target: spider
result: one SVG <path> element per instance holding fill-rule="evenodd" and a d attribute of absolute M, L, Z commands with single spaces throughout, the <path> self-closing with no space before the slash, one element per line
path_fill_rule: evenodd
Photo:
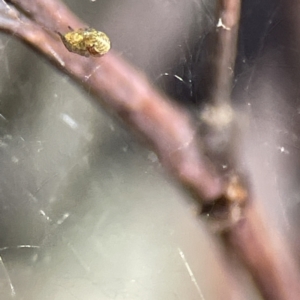
<path fill-rule="evenodd" d="M 111 45 L 110 40 L 106 34 L 100 31 L 98 31 L 92 28 L 89 28 L 74 30 L 70 27 L 69 28 L 71 31 L 64 35 L 59 32 L 57 32 L 65 46 L 69 51 L 86 57 L 93 56 L 98 57 L 103 55 L 107 53 L 110 49 Z"/>

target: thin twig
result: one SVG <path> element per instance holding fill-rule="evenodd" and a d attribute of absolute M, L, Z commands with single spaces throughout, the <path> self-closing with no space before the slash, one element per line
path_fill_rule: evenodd
<path fill-rule="evenodd" d="M 289 250 L 286 241 L 272 225 L 272 222 L 268 221 L 268 217 L 262 213 L 263 209 L 259 206 L 257 200 L 247 207 L 244 213 L 245 219 L 235 226 L 229 231 L 227 236 L 230 249 L 234 249 L 235 253 L 237 253 L 249 271 L 265 300 L 295 300 L 299 299 L 300 291 L 300 283 L 299 270 L 296 263 Z"/>
<path fill-rule="evenodd" d="M 206 145 L 211 157 L 214 161 L 218 160 L 223 164 L 227 164 L 227 171 L 235 168 L 236 152 L 238 148 L 235 141 L 238 129 L 235 123 L 235 115 L 232 108 L 231 101 L 232 85 L 234 74 L 240 18 L 241 0 L 219 0 L 216 11 L 216 31 L 212 33 L 209 47 L 213 55 L 213 60 L 208 69 L 208 73 L 210 77 L 211 85 L 209 92 L 209 98 L 204 108 L 201 112 L 201 119 L 203 123 L 203 128 L 207 138 Z"/>
<path fill-rule="evenodd" d="M 263 210 L 257 199 L 251 199 L 252 195 L 246 190 L 233 177 L 232 190 L 229 185 L 227 190 L 229 194 L 233 192 L 233 196 L 227 195 L 227 199 L 235 199 L 229 207 L 229 217 L 225 217 L 225 227 L 228 226 L 225 234 L 230 252 L 234 251 L 249 271 L 265 300 L 272 300 L 299 299 L 300 291 L 300 281 L 299 270 L 295 265 L 295 261 L 284 238 L 276 231 L 272 227 L 267 215 L 264 215 Z M 214 82 L 211 94 L 210 105 L 201 117 L 212 127 L 210 133 L 217 137 L 227 135 L 227 143 L 222 139 L 223 155 L 232 156 L 233 165 L 236 163 L 236 154 L 237 144 L 231 130 L 233 121 L 230 117 L 232 84 L 236 54 L 241 2 L 240 0 L 219 0 L 219 7 L 218 29 L 215 39 L 215 49 Z M 219 227 L 223 225 L 218 218 L 214 226 Z M 227 116 L 224 123 L 220 121 L 220 116 Z"/>
<path fill-rule="evenodd" d="M 220 103 L 227 103 L 231 100 L 232 82 L 234 73 L 234 69 L 236 57 L 239 24 L 241 1 L 239 0 L 221 0 L 220 3 L 218 23 L 217 28 L 218 32 L 217 37 L 217 42 L 214 46 L 217 52 L 215 64 L 215 86 L 213 90 L 212 100 L 215 104 Z"/>

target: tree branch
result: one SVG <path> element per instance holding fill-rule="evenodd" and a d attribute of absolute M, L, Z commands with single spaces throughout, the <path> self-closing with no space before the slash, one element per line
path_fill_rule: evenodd
<path fill-rule="evenodd" d="M 64 32 L 70 24 L 81 28 L 87 26 L 81 22 L 58 1 L 13 0 L 12 3 L 17 7 L 27 12 L 31 19 L 11 7 L 9 11 L 5 6 L 5 14 L 0 17 L 0 25 L 2 29 L 16 36 L 44 55 L 54 65 L 77 81 L 97 99 L 108 110 L 116 115 L 147 141 L 158 155 L 164 166 L 182 183 L 191 191 L 199 203 L 204 199 L 214 199 L 220 197 L 225 189 L 221 179 L 215 175 L 212 167 L 206 160 L 202 153 L 196 134 L 197 130 L 193 125 L 188 114 L 154 89 L 147 80 L 144 75 L 137 71 L 118 56 L 113 50 L 100 58 L 89 58 L 81 57 L 75 54 L 69 53 L 54 30 Z"/>

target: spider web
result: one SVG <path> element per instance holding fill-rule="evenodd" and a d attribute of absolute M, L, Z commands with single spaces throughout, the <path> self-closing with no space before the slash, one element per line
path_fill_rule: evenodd
<path fill-rule="evenodd" d="M 11 37 L 0 35 L 0 92 L 0 161 L 2 173 L 0 180 L 0 299 L 132 299 L 165 299 L 222 299 L 226 274 L 222 273 L 216 253 L 197 218 L 193 207 L 177 187 L 165 177 L 155 154 L 141 147 L 122 125 L 113 120 L 89 101 L 89 97 L 74 86 L 69 78 L 56 72 L 38 56 Z M 287 34 L 290 25 L 279 1 L 244 0 L 243 5 L 239 45 L 233 92 L 233 101 L 241 131 L 238 135 L 241 165 L 248 171 L 253 187 L 277 222 L 277 226 L 292 236 L 296 226 L 289 210 L 296 216 L 299 202 L 297 183 L 299 176 L 299 93 L 296 61 L 299 53 L 297 45 Z M 112 40 L 114 49 L 145 73 L 158 88 L 195 114 L 209 101 L 208 94 L 212 78 L 208 74 L 213 58 L 209 39 L 216 27 L 215 0 L 172 0 L 80 1 L 65 1 L 89 25 L 105 32 Z M 257 295 L 247 286 L 248 299 L 257 299 Z M 250 285 L 246 279 L 241 285 Z"/>

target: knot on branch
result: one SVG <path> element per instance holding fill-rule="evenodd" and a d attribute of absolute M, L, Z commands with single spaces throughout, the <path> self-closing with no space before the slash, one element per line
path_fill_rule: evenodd
<path fill-rule="evenodd" d="M 249 192 L 244 178 L 237 174 L 231 174 L 228 179 L 225 189 L 224 194 L 213 202 L 205 203 L 203 204 L 201 214 L 207 218 L 209 225 L 213 231 L 221 233 L 225 231 L 229 231 L 234 225 L 241 221 L 244 217 L 244 209 L 248 202 L 249 196 Z"/>

